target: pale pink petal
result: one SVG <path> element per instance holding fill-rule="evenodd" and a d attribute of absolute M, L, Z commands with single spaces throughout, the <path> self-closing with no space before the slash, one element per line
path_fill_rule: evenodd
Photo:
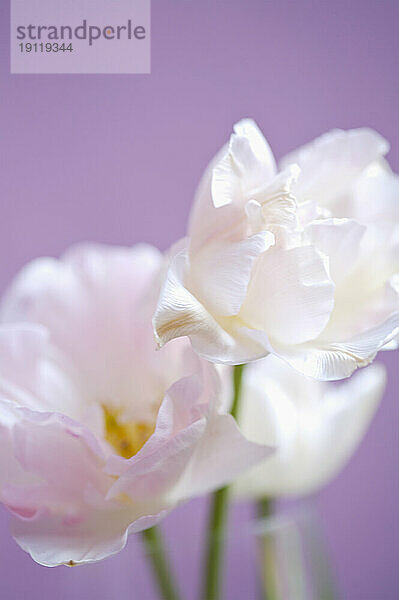
<path fill-rule="evenodd" d="M 101 560 L 117 553 L 125 547 L 128 535 L 155 525 L 166 516 L 167 511 L 162 510 L 158 513 L 146 516 L 134 516 L 130 507 L 121 508 L 115 509 L 93 511 L 86 514 L 79 519 L 69 519 L 53 514 L 49 514 L 44 511 L 30 519 L 13 519 L 11 526 L 12 533 L 18 544 L 38 563 L 48 567 L 58 566 L 62 564 L 70 566 L 89 563 Z"/>
<path fill-rule="evenodd" d="M 108 498 L 116 498 L 123 494 L 138 502 L 144 502 L 161 494 L 172 505 L 192 497 L 204 494 L 225 484 L 254 464 L 265 458 L 273 450 L 247 441 L 240 432 L 233 418 L 229 415 L 218 413 L 219 401 L 215 395 L 209 397 L 209 393 L 203 394 L 200 380 L 195 375 L 173 385 L 162 404 L 154 434 L 136 457 L 130 459 L 128 468 L 112 458 L 108 463 L 108 472 L 120 474 L 120 466 L 124 471 L 109 492 Z"/>
<path fill-rule="evenodd" d="M 98 401 L 127 400 L 132 388 L 132 379 L 143 381 L 143 368 L 137 364 L 137 357 L 153 354 L 153 343 L 151 329 L 151 319 L 157 291 L 153 284 L 154 278 L 161 267 L 163 260 L 160 252 L 149 246 L 126 248 L 85 245 L 70 250 L 61 260 L 40 258 L 26 267 L 15 280 L 2 303 L 1 316 L 3 321 L 29 321 L 42 324 L 49 329 L 51 343 L 64 355 L 77 383 L 87 398 L 94 398 Z M 137 373 L 131 371 L 135 364 Z M 140 353 L 136 352 L 140 345 Z"/>
<path fill-rule="evenodd" d="M 16 513 L 36 512 L 44 508 L 64 514 L 75 511 L 80 512 L 84 503 L 86 486 L 90 485 L 104 496 L 113 481 L 103 471 L 104 459 L 97 441 L 88 430 L 69 418 L 55 413 L 41 413 L 21 408 L 15 408 L 15 422 L 12 427 L 11 434 L 13 455 L 27 474 L 34 476 L 33 482 L 22 486 L 15 485 L 12 481 L 2 487 L 2 501 Z"/>
<path fill-rule="evenodd" d="M 0 325 L 0 395 L 30 408 L 36 408 L 41 404 L 38 395 L 40 384 L 40 368 L 48 342 L 49 333 L 45 328 L 39 325 L 24 323 L 20 323 L 13 325 Z"/>
<path fill-rule="evenodd" d="M 248 469 L 273 454 L 274 448 L 266 445 L 256 444 L 247 440 L 240 431 L 235 421 L 231 415 L 218 415 L 217 417 L 209 421 L 204 435 L 199 439 L 194 455 L 181 479 L 172 493 L 172 497 L 177 500 L 186 500 L 192 497 L 205 494 L 229 483 Z"/>
<path fill-rule="evenodd" d="M 128 533 L 141 530 L 154 524 L 167 513 L 156 497 L 145 506 L 122 502 L 107 502 L 104 498 L 114 479 L 104 473 L 102 453 L 94 437 L 77 423 L 62 415 L 34 412 L 3 401 L 0 405 L 0 446 L 3 454 L 0 463 L 0 490 L 1 500 L 14 515 L 12 530 L 17 541 L 37 562 L 49 566 L 61 564 L 92 562 L 106 557 L 118 551 L 124 547 Z"/>
<path fill-rule="evenodd" d="M 85 412 L 79 391 L 64 371 L 65 366 L 58 358 L 56 353 L 49 345 L 50 334 L 43 326 L 32 323 L 0 324 L 0 395 L 15 402 L 19 405 L 35 410 L 46 411 L 63 411 L 73 418 L 84 419 Z"/>
<path fill-rule="evenodd" d="M 192 375 L 177 382 L 169 389 L 159 409 L 155 430 L 153 434 L 139 452 L 128 461 L 112 455 L 108 460 L 106 469 L 109 474 L 119 477 L 109 492 L 108 498 L 118 497 L 121 493 L 126 494 L 136 501 L 142 501 L 156 497 L 168 491 L 181 475 L 191 458 L 198 440 L 203 434 L 206 424 L 205 415 L 208 410 L 209 394 L 204 404 L 203 399 L 203 387 L 201 379 L 196 375 Z"/>

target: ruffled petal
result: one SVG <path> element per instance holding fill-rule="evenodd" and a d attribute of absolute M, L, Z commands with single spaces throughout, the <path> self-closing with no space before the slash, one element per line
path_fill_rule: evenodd
<path fill-rule="evenodd" d="M 298 216 L 298 208 L 296 200 L 291 191 L 294 183 L 297 179 L 299 174 L 299 168 L 295 165 L 291 165 L 275 176 L 272 181 L 262 185 L 251 193 L 251 198 L 246 205 L 246 213 L 248 218 L 249 232 L 255 232 L 266 229 L 276 234 L 281 234 L 281 228 L 285 228 L 290 235 L 297 226 Z"/>
<path fill-rule="evenodd" d="M 184 282 L 188 261 L 186 251 L 181 251 L 172 258 L 153 319 L 154 332 L 160 347 L 176 337 L 189 336 L 193 346 L 197 353 L 211 361 L 229 364 L 239 364 L 250 360 L 254 356 L 259 357 L 267 354 L 267 350 L 258 341 L 253 339 L 243 329 L 242 332 L 227 329 L 232 325 L 230 320 L 226 319 L 223 327 L 186 288 Z"/>
<path fill-rule="evenodd" d="M 164 398 L 158 412 L 155 431 L 137 454 L 128 460 L 114 455 L 108 458 L 106 470 L 109 474 L 119 478 L 108 493 L 108 498 L 116 497 L 123 493 L 135 500 L 144 501 L 166 493 L 175 483 L 190 460 L 198 440 L 203 433 L 206 425 L 206 417 L 219 389 L 219 379 L 213 364 L 198 361 L 197 367 L 193 374 L 182 378 L 171 386 Z"/>
<path fill-rule="evenodd" d="M 366 366 L 373 361 L 377 353 L 385 347 L 389 342 L 397 337 L 399 332 L 399 311 L 382 323 L 346 341 L 329 342 L 320 340 L 292 348 L 275 348 L 276 353 L 302 374 L 321 380 L 336 380 L 348 377 L 358 368 Z"/>
<path fill-rule="evenodd" d="M 11 530 L 15 539 L 22 549 L 30 554 L 37 563 L 49 567 L 61 565 L 73 566 L 95 562 L 109 557 L 117 553 L 125 547 L 129 534 L 144 530 L 155 525 L 166 516 L 167 511 L 161 511 L 152 515 L 137 518 L 133 520 L 131 508 L 127 507 L 123 510 L 98 510 L 90 512 L 79 518 L 67 518 L 54 514 L 49 514 L 45 511 L 37 514 L 32 518 L 22 519 L 13 518 L 11 524 Z"/>
<path fill-rule="evenodd" d="M 17 485 L 11 480 L 2 484 L 1 498 L 4 503 L 17 514 L 33 514 L 44 509 L 64 514 L 80 512 L 85 502 L 85 490 L 89 484 L 104 496 L 113 481 L 103 471 L 104 459 L 96 438 L 85 427 L 63 415 L 52 413 L 43 413 L 13 406 L 3 401 L 0 414 L 4 423 L 4 415 L 13 415 L 14 421 L 10 430 L 12 456 L 2 459 L 15 458 L 29 477 L 25 485 Z"/>
<path fill-rule="evenodd" d="M 204 364 L 204 369 L 210 373 L 204 375 L 205 385 L 201 385 L 201 380 L 196 376 L 188 377 L 173 385 L 167 394 L 160 409 L 156 429 L 153 435 L 137 456 L 123 463 L 115 457 L 108 461 L 108 472 L 120 476 L 109 492 L 108 498 L 118 498 L 122 493 L 136 502 L 145 502 L 149 499 L 162 496 L 169 507 L 196 496 L 205 494 L 225 484 L 271 453 L 272 449 L 248 441 L 241 434 L 233 417 L 220 411 L 222 407 L 217 395 L 219 391 L 213 366 Z"/>
<path fill-rule="evenodd" d="M 89 431 L 71 419 L 54 413 L 39 413 L 18 407 L 4 400 L 0 404 L 0 446 L 1 450 L 0 473 L 0 490 L 1 500 L 13 514 L 12 532 L 19 545 L 32 556 L 35 561 L 47 566 L 80 564 L 100 560 L 117 552 L 125 546 L 128 534 L 156 524 L 166 513 L 159 498 L 153 498 L 144 505 L 130 503 L 125 500 L 107 501 L 105 496 L 115 480 L 104 472 L 104 459 L 96 440 Z"/>

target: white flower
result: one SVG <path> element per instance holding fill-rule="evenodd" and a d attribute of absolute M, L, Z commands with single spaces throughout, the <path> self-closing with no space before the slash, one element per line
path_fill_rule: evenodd
<path fill-rule="evenodd" d="M 233 484 L 234 493 L 239 496 L 259 497 L 301 496 L 316 491 L 331 480 L 345 465 L 360 443 L 378 406 L 385 388 L 385 371 L 382 365 L 375 364 L 356 374 L 347 382 L 338 384 L 319 382 L 300 375 L 278 358 L 272 356 L 248 365 L 244 371 L 241 400 L 238 419 L 242 432 L 251 440 L 259 443 L 276 445 L 277 450 L 272 457 L 248 471 Z"/>
<path fill-rule="evenodd" d="M 278 174 L 268 143 L 252 121 L 244 120 L 236 125 L 228 146 L 221 151 L 207 169 L 199 186 L 190 219 L 188 240 L 183 241 L 172 250 L 172 258 L 154 318 L 154 328 L 160 346 L 176 337 L 189 336 L 196 352 L 214 362 L 233 364 L 244 363 L 276 351 L 282 352 L 294 345 L 307 343 L 318 336 L 326 326 L 333 306 L 333 284 L 329 277 L 326 258 L 308 242 L 302 242 L 298 230 L 296 201 L 289 190 L 299 173 L 295 164 Z"/>
<path fill-rule="evenodd" d="M 397 293 L 399 266 L 399 211 L 396 206 L 398 179 L 389 170 L 382 157 L 389 147 L 382 137 L 368 129 L 332 133 L 288 156 L 282 163 L 283 170 L 278 173 L 268 144 L 254 123 L 247 120 L 236 125 L 228 147 L 221 151 L 208 168 L 199 187 L 190 220 L 188 241 L 174 249 L 171 263 L 154 318 L 155 331 L 160 345 L 176 337 L 188 334 L 196 351 L 212 361 L 230 364 L 244 363 L 272 353 L 281 357 L 302 373 L 321 380 L 347 378 L 356 368 L 368 365 L 380 349 L 393 347 L 399 330 L 399 298 Z M 381 206 L 381 210 L 367 209 L 374 200 Z"/>
<path fill-rule="evenodd" d="M 158 278 L 163 259 L 158 251 L 146 245 L 130 249 L 101 246 L 81 246 L 71 250 L 61 259 L 37 259 L 23 270 L 7 293 L 1 308 L 0 345 L 0 499 L 14 515 L 12 528 L 15 539 L 37 561 L 45 565 L 86 563 L 99 560 L 122 549 L 129 533 L 140 531 L 155 524 L 179 502 L 221 486 L 265 456 L 269 450 L 247 441 L 240 433 L 234 420 L 221 406 L 219 383 L 213 365 L 199 359 L 184 340 L 178 340 L 159 352 L 155 350 L 151 321 L 154 303 L 159 289 Z"/>

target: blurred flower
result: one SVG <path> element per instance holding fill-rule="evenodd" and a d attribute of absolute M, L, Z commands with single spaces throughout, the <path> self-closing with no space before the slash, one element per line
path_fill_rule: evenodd
<path fill-rule="evenodd" d="M 269 450 L 247 441 L 240 433 L 233 418 L 223 411 L 219 397 L 219 382 L 213 366 L 199 359 L 183 339 L 160 352 L 155 351 L 151 320 L 163 258 L 158 251 L 148 246 L 139 246 L 132 249 L 100 246 L 81 246 L 71 250 L 60 260 L 45 258 L 36 260 L 23 270 L 9 290 L 1 308 L 0 343 L 0 499 L 14 515 L 12 529 L 17 542 L 43 565 L 74 564 L 99 560 L 122 549 L 129 534 L 153 526 L 179 502 L 221 486 L 265 456 Z"/>
<path fill-rule="evenodd" d="M 274 455 L 262 463 L 254 467 L 235 482 L 233 488 L 235 495 L 247 497 L 258 497 L 301 496 L 315 491 L 331 480 L 343 467 L 359 445 L 369 425 L 384 392 L 386 376 L 381 364 L 375 364 L 356 374 L 347 382 L 338 384 L 319 382 L 298 374 L 274 355 L 245 367 L 241 401 L 238 419 L 242 432 L 251 440 L 259 443 L 275 445 L 277 449 Z"/>
<path fill-rule="evenodd" d="M 245 120 L 236 125 L 228 147 L 221 151 L 207 169 L 198 190 L 190 220 L 188 241 L 173 249 L 171 263 L 154 318 L 154 326 L 160 345 L 178 336 L 189 335 L 195 351 L 213 361 L 231 364 L 244 363 L 271 353 L 281 356 L 300 372 L 320 380 L 347 378 L 356 368 L 368 365 L 380 349 L 393 347 L 399 327 L 398 273 L 399 269 L 399 212 L 396 206 L 398 180 L 389 170 L 382 157 L 389 147 L 383 138 L 371 130 L 332 133 L 288 156 L 282 163 L 283 170 L 278 173 L 268 144 L 253 121 Z M 376 221 L 373 209 L 367 209 L 376 200 L 381 207 L 379 220 L 390 225 L 374 226 L 369 221 Z M 375 187 L 368 186 L 372 178 Z"/>
<path fill-rule="evenodd" d="M 196 352 L 212 361 L 230 364 L 245 363 L 275 351 L 283 353 L 293 345 L 305 343 L 318 336 L 327 324 L 333 305 L 333 285 L 329 277 L 326 258 L 308 242 L 302 243 L 298 231 L 296 202 L 290 190 L 299 172 L 295 165 L 277 174 L 274 158 L 266 141 L 253 121 L 245 120 L 235 125 L 228 147 L 222 149 L 206 170 L 197 192 L 189 223 L 189 238 L 172 249 L 172 259 L 154 318 L 154 327 L 160 346 L 176 337 L 188 335 Z"/>

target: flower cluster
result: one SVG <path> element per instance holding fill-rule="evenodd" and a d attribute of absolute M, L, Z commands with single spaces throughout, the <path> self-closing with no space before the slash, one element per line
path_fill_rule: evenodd
<path fill-rule="evenodd" d="M 264 497 L 307 494 L 325 483 L 339 471 L 359 443 L 383 394 L 386 376 L 382 366 L 374 364 L 339 386 L 327 381 L 347 378 L 358 368 L 371 364 L 379 350 L 396 348 L 399 335 L 399 180 L 386 163 L 387 142 L 372 130 L 333 131 L 285 157 L 278 166 L 265 138 L 251 119 L 237 123 L 229 142 L 213 159 L 201 179 L 190 215 L 187 238 L 176 243 L 166 256 L 148 245 L 127 248 L 85 245 L 70 249 L 61 259 L 41 258 L 25 267 L 8 289 L 0 306 L 0 501 L 12 512 L 12 532 L 18 543 L 43 565 L 74 564 L 97 561 L 122 549 L 130 532 L 138 532 L 156 524 L 179 503 L 231 483 L 237 496 Z M 231 365 L 245 364 L 237 422 L 229 413 L 231 401 Z"/>

